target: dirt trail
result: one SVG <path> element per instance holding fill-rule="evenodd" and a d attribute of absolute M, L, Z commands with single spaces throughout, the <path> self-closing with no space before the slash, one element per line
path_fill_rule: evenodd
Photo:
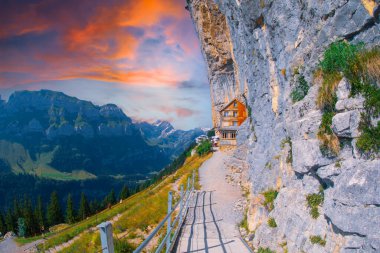
<path fill-rule="evenodd" d="M 227 155 L 219 151 L 214 153 L 212 157 L 201 166 L 199 171 L 202 190 L 196 193 L 188 213 L 180 239 L 178 243 L 177 252 L 221 252 L 225 253 L 230 252 L 249 253 L 250 251 L 241 240 L 237 225 L 242 218 L 242 213 L 234 210 L 235 203 L 242 197 L 239 187 L 226 183 L 226 176 L 228 172 L 224 165 L 224 160 Z"/>

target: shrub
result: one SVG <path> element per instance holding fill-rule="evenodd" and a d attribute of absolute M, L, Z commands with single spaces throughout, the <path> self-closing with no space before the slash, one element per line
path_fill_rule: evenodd
<path fill-rule="evenodd" d="M 264 204 L 269 211 L 272 211 L 274 208 L 274 201 L 276 198 L 278 194 L 278 191 L 271 189 L 262 193 L 265 199 Z"/>
<path fill-rule="evenodd" d="M 340 145 L 338 137 L 335 135 L 331 128 L 332 120 L 332 119 L 335 114 L 334 112 L 324 112 L 322 116 L 322 119 L 317 136 L 321 143 L 321 148 L 322 154 L 327 155 L 336 155 L 339 153 L 340 149 Z"/>
<path fill-rule="evenodd" d="M 277 225 L 275 219 L 272 217 L 268 219 L 268 223 L 267 221 L 269 227 L 273 228 L 277 227 Z"/>
<path fill-rule="evenodd" d="M 268 248 L 264 248 L 260 247 L 257 252 L 260 253 L 275 253 L 275 252 Z"/>
<path fill-rule="evenodd" d="M 312 244 L 318 244 L 322 246 L 325 246 L 326 244 L 326 240 L 322 239 L 321 236 L 317 235 L 319 236 L 310 236 L 310 240 Z"/>
<path fill-rule="evenodd" d="M 318 206 L 322 204 L 324 200 L 323 189 L 318 193 L 316 194 L 311 194 L 307 195 L 306 199 L 309 207 L 310 208 L 310 214 L 312 218 L 317 219 L 319 216 Z"/>
<path fill-rule="evenodd" d="M 318 218 L 320 214 L 317 206 L 313 207 L 311 207 L 310 212 L 310 214 L 313 219 L 317 219 Z"/>
<path fill-rule="evenodd" d="M 309 86 L 305 79 L 303 75 L 301 75 L 298 80 L 298 83 L 294 88 L 291 93 L 291 96 L 293 103 L 300 101 L 306 96 L 309 90 Z"/>
<path fill-rule="evenodd" d="M 363 94 L 365 101 L 364 106 L 366 111 L 362 116 L 362 120 L 360 128 L 362 134 L 358 139 L 357 144 L 358 150 L 369 153 L 371 152 L 380 153 L 379 126 L 372 126 L 370 118 L 379 116 L 380 112 L 380 89 L 376 84 L 380 84 L 380 47 L 375 47 L 371 49 L 365 49 L 364 44 L 354 45 L 344 41 L 340 41 L 331 44 L 324 54 L 323 59 L 319 64 L 319 68 L 314 75 L 319 76 L 323 79 L 322 85 L 319 90 L 317 102 L 318 106 L 326 112 L 333 112 L 336 101 L 335 96 L 335 90 L 338 83 L 344 75 L 348 79 L 351 85 L 351 95 L 355 95 L 359 93 Z M 325 134 L 321 130 L 318 136 L 322 142 L 321 151 L 334 151 L 331 153 L 337 153 L 337 136 Z"/>
<path fill-rule="evenodd" d="M 198 154 L 198 155 L 202 156 L 206 155 L 211 152 L 212 148 L 212 145 L 210 141 L 209 140 L 205 140 L 201 142 L 196 149 L 196 150 Z"/>
<path fill-rule="evenodd" d="M 359 149 L 365 152 L 371 152 L 371 151 L 375 152 L 379 152 L 380 148 L 380 123 L 379 121 L 376 127 L 370 127 L 366 126 L 362 128 L 362 133 L 356 144 Z"/>

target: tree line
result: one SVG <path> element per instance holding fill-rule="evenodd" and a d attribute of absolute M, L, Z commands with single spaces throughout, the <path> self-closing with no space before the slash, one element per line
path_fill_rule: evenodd
<path fill-rule="evenodd" d="M 82 192 L 80 200 L 77 209 L 74 203 L 71 193 L 66 196 L 66 202 L 65 209 L 62 208 L 61 202 L 58 194 L 55 190 L 51 194 L 48 202 L 45 206 L 40 195 L 37 200 L 33 207 L 31 197 L 26 195 L 20 200 L 13 198 L 13 207 L 8 209 L 3 212 L 0 209 L 0 232 L 3 236 L 7 232 L 11 231 L 15 232 L 18 236 L 26 237 L 38 235 L 48 231 L 48 228 L 59 224 L 66 223 L 71 224 L 85 219 L 115 204 L 119 201 L 145 189 L 161 180 L 181 167 L 191 154 L 191 150 L 196 146 L 195 141 L 179 156 L 175 159 L 167 166 L 152 178 L 144 182 L 137 185 L 136 188 L 130 189 L 125 184 L 122 188 L 117 198 L 113 188 L 106 197 L 101 201 L 94 199 L 90 202 L 86 195 Z"/>
<path fill-rule="evenodd" d="M 113 188 L 106 197 L 100 202 L 96 199 L 89 201 L 83 191 L 77 209 L 71 194 L 68 194 L 65 209 L 62 206 L 57 192 L 55 191 L 51 193 L 49 203 L 44 206 L 41 196 L 38 197 L 35 205 L 33 205 L 30 196 L 25 195 L 23 199 L 20 200 L 16 199 L 13 200 L 13 208 L 9 208 L 3 213 L 0 212 L 0 232 L 3 236 L 7 232 L 12 231 L 21 237 L 25 237 L 38 235 L 44 233 L 48 227 L 64 223 L 71 224 L 83 220 L 96 213 L 115 204 L 120 200 L 125 199 L 131 195 L 132 193 L 126 185 L 124 185 L 117 198 Z"/>

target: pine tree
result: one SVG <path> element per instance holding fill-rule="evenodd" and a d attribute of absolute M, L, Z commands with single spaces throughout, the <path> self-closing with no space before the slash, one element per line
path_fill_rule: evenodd
<path fill-rule="evenodd" d="M 15 223 L 12 213 L 10 209 L 8 209 L 6 214 L 5 219 L 6 228 L 7 232 L 14 231 L 12 232 L 16 232 L 15 229 Z"/>
<path fill-rule="evenodd" d="M 80 220 L 84 220 L 85 218 L 89 216 L 90 212 L 89 205 L 86 197 L 84 193 L 82 191 L 81 197 L 79 209 L 78 213 L 78 217 Z"/>
<path fill-rule="evenodd" d="M 37 230 L 40 234 L 44 229 L 45 223 L 44 212 L 42 203 L 42 199 L 40 195 L 39 197 L 38 195 L 37 204 L 35 208 L 34 214 L 36 221 L 38 229 Z"/>
<path fill-rule="evenodd" d="M 101 209 L 100 204 L 97 199 L 94 199 L 94 200 L 90 202 L 90 213 L 93 214 L 97 213 L 100 209 Z"/>
<path fill-rule="evenodd" d="M 52 226 L 63 222 L 63 217 L 61 209 L 59 202 L 59 199 L 57 193 L 55 191 L 51 193 L 50 203 L 49 204 L 47 212 L 47 217 L 49 225 Z"/>
<path fill-rule="evenodd" d="M 6 231 L 6 227 L 4 218 L 2 213 L 0 211 L 0 233 L 1 235 L 5 235 Z"/>
<path fill-rule="evenodd" d="M 112 205 L 116 203 L 116 198 L 115 194 L 114 189 L 112 189 L 108 196 L 108 203 Z"/>
<path fill-rule="evenodd" d="M 129 189 L 128 189 L 127 185 L 124 185 L 120 193 L 119 199 L 123 200 L 124 199 L 128 198 L 130 195 Z"/>
<path fill-rule="evenodd" d="M 23 225 L 25 230 L 23 234 L 25 235 L 23 236 L 29 236 L 35 234 L 37 230 L 36 227 L 37 227 L 35 218 L 34 217 L 32 206 L 31 199 L 25 196 L 24 198 L 24 202 L 22 211 Z M 19 225 L 20 223 L 19 222 L 20 217 L 19 216 L 18 223 Z M 20 229 L 20 225 L 18 226 Z"/>
<path fill-rule="evenodd" d="M 69 194 L 67 199 L 66 214 L 66 222 L 70 224 L 74 223 L 75 221 L 75 212 L 73 204 L 72 196 L 73 195 Z"/>
<path fill-rule="evenodd" d="M 16 220 L 20 217 L 22 216 L 22 208 L 19 201 L 15 198 L 13 200 L 13 214 L 16 219 Z"/>

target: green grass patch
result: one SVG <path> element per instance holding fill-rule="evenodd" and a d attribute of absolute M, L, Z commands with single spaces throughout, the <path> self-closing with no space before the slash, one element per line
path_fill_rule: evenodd
<path fill-rule="evenodd" d="M 248 219 L 247 210 L 245 210 L 243 218 L 240 222 L 239 225 L 239 227 L 243 228 L 247 231 L 249 231 L 248 223 Z"/>
<path fill-rule="evenodd" d="M 300 75 L 298 79 L 298 83 L 297 84 L 293 89 L 291 93 L 291 96 L 293 103 L 300 101 L 306 96 L 308 92 L 310 87 L 309 86 L 303 75 Z"/>
<path fill-rule="evenodd" d="M 336 101 L 335 89 L 337 85 L 343 76 L 347 78 L 351 85 L 351 95 L 363 94 L 365 101 L 364 106 L 366 111 L 362 115 L 362 120 L 360 126 L 362 133 L 357 142 L 358 149 L 364 153 L 380 153 L 380 144 L 379 135 L 380 129 L 379 125 L 371 125 L 371 118 L 380 116 L 380 88 L 375 84 L 380 82 L 380 47 L 378 46 L 370 49 L 366 48 L 363 43 L 355 45 L 344 41 L 340 41 L 331 44 L 326 50 L 315 76 L 322 78 L 323 82 L 319 90 L 317 102 L 318 106 L 326 113 L 333 113 Z M 326 126 L 322 126 L 323 121 L 318 136 L 322 143 L 322 149 L 327 149 L 337 153 L 337 138 L 332 134 L 325 133 Z"/>
<path fill-rule="evenodd" d="M 257 252 L 260 253 L 276 253 L 273 251 L 269 248 L 267 248 L 259 247 Z"/>
<path fill-rule="evenodd" d="M 269 227 L 273 228 L 277 227 L 277 224 L 274 218 L 272 217 L 268 219 L 268 223 L 267 221 Z"/>
<path fill-rule="evenodd" d="M 273 189 L 270 189 L 266 191 L 261 194 L 265 197 L 264 206 L 269 210 L 267 211 L 272 211 L 274 208 L 274 201 L 277 197 L 278 193 L 278 191 Z"/>
<path fill-rule="evenodd" d="M 320 216 L 318 208 L 323 202 L 324 201 L 324 197 L 323 190 L 318 193 L 311 194 L 307 195 L 306 199 L 307 201 L 308 206 L 310 209 L 310 214 L 312 217 L 312 218 L 316 219 Z"/>
<path fill-rule="evenodd" d="M 322 239 L 321 236 L 317 235 L 319 236 L 310 236 L 310 240 L 312 244 L 318 244 L 322 246 L 325 246 L 326 244 L 326 240 Z"/>

